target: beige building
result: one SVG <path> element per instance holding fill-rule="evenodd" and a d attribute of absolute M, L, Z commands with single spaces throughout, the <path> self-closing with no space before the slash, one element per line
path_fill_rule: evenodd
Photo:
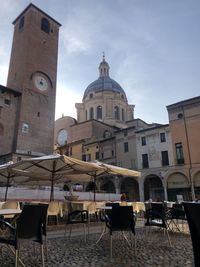
<path fill-rule="evenodd" d="M 103 55 L 103 59 L 99 66 L 99 78 L 90 84 L 86 89 L 83 95 L 82 103 L 76 104 L 77 112 L 77 121 L 67 116 L 56 121 L 55 126 L 55 144 L 57 144 L 57 150 L 62 153 L 88 161 L 98 160 L 107 163 L 131 169 L 135 169 L 141 171 L 141 177 L 135 178 L 123 177 L 104 177 L 98 181 L 98 190 L 117 193 L 124 192 L 128 193 L 131 200 L 147 200 L 150 198 L 154 200 L 167 200 L 176 201 L 179 196 L 186 200 L 195 199 L 195 195 L 200 198 L 200 179 L 199 160 L 200 156 L 198 135 L 200 128 L 200 97 L 198 97 L 173 104 L 167 107 L 169 115 L 169 124 L 149 124 L 140 119 L 134 119 L 134 105 L 129 105 L 125 92 L 120 85 L 109 77 L 109 66 Z M 65 135 L 64 146 L 59 143 L 59 136 L 63 136 L 63 131 L 68 131 Z M 60 123 L 63 120 L 68 126 L 64 128 Z M 69 121 L 74 122 L 70 125 Z"/>
<path fill-rule="evenodd" d="M 175 165 L 179 167 L 180 172 L 178 172 L 177 180 L 174 178 L 171 184 L 172 187 L 178 185 L 185 192 L 190 192 L 187 194 L 191 194 L 193 199 L 200 198 L 200 140 L 199 136 L 200 128 L 200 97 L 197 97 L 183 101 L 167 106 L 167 108 L 169 115 L 170 130 L 172 139 L 172 145 L 175 162 Z M 181 177 L 178 181 L 178 176 Z M 179 182 L 182 181 L 182 184 Z"/>

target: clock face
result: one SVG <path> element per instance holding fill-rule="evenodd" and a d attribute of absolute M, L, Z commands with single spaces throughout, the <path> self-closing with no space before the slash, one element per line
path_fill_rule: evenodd
<path fill-rule="evenodd" d="M 38 90 L 42 91 L 46 91 L 48 88 L 48 82 L 46 78 L 38 74 L 39 75 L 35 75 L 34 80 L 34 84 Z"/>
<path fill-rule="evenodd" d="M 61 129 L 63 130 L 60 130 L 57 137 L 57 141 L 60 146 L 61 144 L 61 146 L 66 144 L 67 140 L 68 134 L 66 129 Z"/>

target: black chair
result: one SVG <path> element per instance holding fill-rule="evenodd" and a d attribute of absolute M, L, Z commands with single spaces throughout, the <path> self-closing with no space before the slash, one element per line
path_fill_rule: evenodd
<path fill-rule="evenodd" d="M 124 237 L 127 242 L 131 247 L 132 249 L 133 240 L 129 241 L 124 232 L 126 231 L 130 231 L 135 237 L 135 214 L 134 214 L 132 206 L 117 206 L 113 205 L 111 210 L 110 215 L 105 215 L 106 225 L 108 227 L 110 235 L 110 256 L 112 260 L 112 256 L 113 248 L 112 250 L 113 245 L 112 244 L 113 240 L 112 236 L 113 232 L 121 231 L 122 232 Z M 134 251 L 136 255 L 136 238 L 134 238 Z"/>
<path fill-rule="evenodd" d="M 43 227 L 44 217 L 47 212 L 47 209 L 48 205 L 25 205 L 16 223 L 16 228 L 15 228 L 10 224 L 4 220 L 0 219 L 0 224 L 6 226 L 4 227 L 8 227 L 10 231 L 10 235 L 2 236 L 0 238 L 0 243 L 2 243 L 10 246 L 14 246 L 15 250 L 15 266 L 17 267 L 19 263 L 19 259 L 20 253 L 19 249 L 22 240 L 31 240 L 36 242 L 40 244 L 41 246 L 42 266 L 44 267 L 44 263 L 43 242 Z"/>
<path fill-rule="evenodd" d="M 47 219 L 48 215 L 47 216 L 48 206 L 50 205 L 46 204 L 40 203 L 38 204 L 44 208 L 43 220 L 42 227 L 42 233 L 44 237 L 45 243 L 44 241 L 45 245 L 46 255 L 46 259 L 48 259 L 48 254 L 47 239 L 47 225 L 48 217 Z"/>
<path fill-rule="evenodd" d="M 145 224 L 145 228 L 146 226 L 151 227 L 158 227 L 163 229 L 166 231 L 168 240 L 171 248 L 171 242 L 168 231 L 168 221 L 171 219 L 169 218 L 167 210 L 163 203 L 151 203 L 151 207 L 146 210 L 145 215 L 146 220 Z"/>
<path fill-rule="evenodd" d="M 199 267 L 200 265 L 200 203 L 186 203 L 184 202 L 183 204 L 186 215 L 186 216 L 188 223 L 191 237 L 193 249 L 194 261 L 194 265 L 195 267 Z"/>
<path fill-rule="evenodd" d="M 86 225 L 88 228 L 88 234 L 89 232 L 89 218 L 88 211 L 86 210 L 76 210 L 69 213 L 67 218 L 65 232 L 64 236 L 66 236 L 67 225 L 69 225 L 70 226 L 69 237 L 71 237 L 72 227 L 73 225 L 78 224 L 83 224 L 84 228 L 84 239 L 86 243 Z"/>
<path fill-rule="evenodd" d="M 187 221 L 186 216 L 183 205 L 181 204 L 180 204 L 177 203 L 173 204 L 171 209 L 170 210 L 171 219 L 170 224 L 172 224 L 172 228 L 174 225 L 179 232 L 181 231 L 180 228 L 180 222 L 182 225 L 182 231 L 183 229 L 184 221 Z"/>

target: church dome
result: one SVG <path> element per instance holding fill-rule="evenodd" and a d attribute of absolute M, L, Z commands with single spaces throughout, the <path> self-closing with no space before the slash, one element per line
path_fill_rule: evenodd
<path fill-rule="evenodd" d="M 90 84 L 86 89 L 84 93 L 83 99 L 84 99 L 91 93 L 95 93 L 100 92 L 109 91 L 121 94 L 125 101 L 126 99 L 126 95 L 124 91 L 120 85 L 114 80 L 109 77 L 109 64 L 105 61 L 105 57 L 103 54 L 103 61 L 100 63 L 99 68 L 99 78 Z"/>

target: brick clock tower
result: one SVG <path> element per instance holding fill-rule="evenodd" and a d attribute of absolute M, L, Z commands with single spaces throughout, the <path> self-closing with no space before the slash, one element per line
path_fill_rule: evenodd
<path fill-rule="evenodd" d="M 57 65 L 59 27 L 62 25 L 56 21 L 33 4 L 30 4 L 14 21 L 14 34 L 7 83 L 7 87 L 15 90 L 21 93 L 21 97 L 19 105 L 19 114 L 17 120 L 13 143 L 13 153 L 17 156 L 41 156 L 43 155 L 53 153 L 54 133 L 55 105 L 56 91 Z"/>

